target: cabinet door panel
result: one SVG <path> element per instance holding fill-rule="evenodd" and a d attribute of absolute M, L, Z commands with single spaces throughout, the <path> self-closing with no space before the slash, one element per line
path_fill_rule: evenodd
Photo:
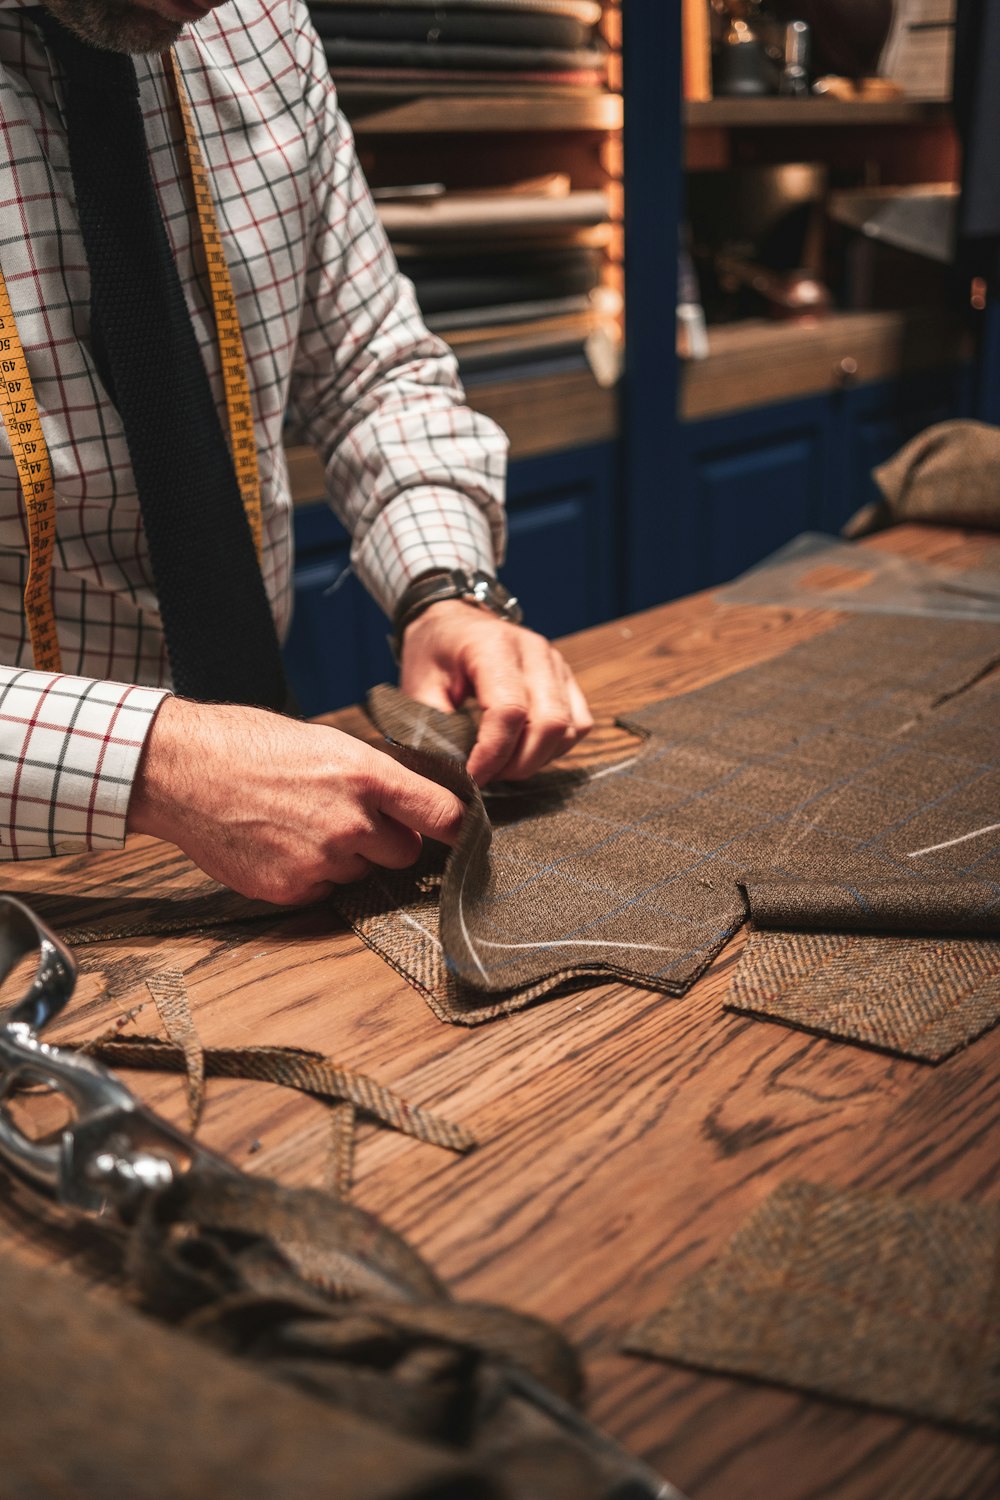
<path fill-rule="evenodd" d="M 676 502 L 687 510 L 678 520 L 677 535 L 685 540 L 678 558 L 687 575 L 672 578 L 675 594 L 727 580 L 786 543 L 795 534 L 822 524 L 827 489 L 832 480 L 831 410 L 829 400 L 822 398 L 688 425 L 686 479 Z"/>
<path fill-rule="evenodd" d="M 610 618 L 618 608 L 617 561 L 613 523 L 615 491 L 615 445 L 601 444 L 512 464 L 508 493 L 508 554 L 502 572 L 505 583 L 520 597 L 528 624 L 550 638 L 567 634 Z"/>

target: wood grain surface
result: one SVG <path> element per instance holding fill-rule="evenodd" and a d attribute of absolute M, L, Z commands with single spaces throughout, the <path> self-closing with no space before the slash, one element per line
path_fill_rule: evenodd
<path fill-rule="evenodd" d="M 685 998 L 673 999 L 617 984 L 586 987 L 475 1031 L 441 1025 L 419 997 L 323 909 L 218 934 L 136 939 L 82 946 L 79 996 L 53 1038 L 92 1035 L 138 1004 L 137 1030 L 157 1030 L 143 976 L 152 967 L 176 966 L 185 971 L 197 1026 L 205 1044 L 283 1043 L 316 1048 L 473 1130 L 482 1145 L 464 1159 L 369 1126 L 360 1133 L 355 1200 L 410 1238 L 457 1295 L 511 1304 L 559 1323 L 585 1354 L 590 1414 L 695 1500 L 986 1500 L 1000 1492 L 1000 1456 L 995 1446 L 941 1429 L 737 1379 L 704 1375 L 619 1353 L 625 1331 L 666 1303 L 683 1279 L 718 1253 L 750 1211 L 779 1183 L 794 1177 L 845 1187 L 884 1188 L 931 1197 L 996 1201 L 1000 1188 L 1000 1029 L 935 1069 L 722 1012 L 720 1000 L 741 942 L 734 942 Z M 722 607 L 707 593 L 581 634 L 565 644 L 601 722 L 582 759 L 607 757 L 624 738 L 611 724 L 616 713 L 737 671 L 831 627 L 838 615 L 767 607 Z M 330 1126 L 324 1106 L 270 1085 L 209 1080 L 202 1138 L 244 1168 L 292 1183 L 323 1183 Z M 184 894 L 204 883 L 169 847 L 136 837 L 122 853 L 7 867 L 7 890 L 79 898 Z M 105 1289 L 114 1277 L 89 1231 L 54 1226 L 2 1196 L 0 1234 L 23 1257 L 71 1266 Z M 906 527 L 873 544 L 960 566 L 976 561 L 976 538 L 956 531 Z M 186 1094 L 180 1078 L 132 1074 L 135 1089 L 183 1126 Z M 335 722 L 365 733 L 365 720 L 350 710 Z"/>

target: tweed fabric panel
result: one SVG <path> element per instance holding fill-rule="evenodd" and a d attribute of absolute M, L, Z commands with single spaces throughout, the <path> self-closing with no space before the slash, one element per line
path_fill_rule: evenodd
<path fill-rule="evenodd" d="M 755 880 L 744 885 L 750 915 L 756 928 L 810 931 L 960 933 L 1000 936 L 1000 884 L 970 876 L 915 882 L 911 880 L 888 880 L 868 888 L 864 895 L 853 886 L 823 881 Z"/>
<path fill-rule="evenodd" d="M 1000 941 L 934 937 L 923 938 L 858 935 L 846 933 L 758 932 L 751 934 L 724 1001 L 726 1010 L 753 1015 L 840 1040 L 850 1041 L 914 1059 L 937 1064 L 1000 1022 Z"/>
<path fill-rule="evenodd" d="M 961 419 L 934 424 L 908 442 L 890 460 L 874 469 L 872 474 L 882 493 L 882 499 L 859 510 L 842 529 L 845 536 L 854 537 L 902 522 L 938 523 L 1000 530 L 1000 493 L 996 481 L 1000 456 L 1000 428 L 976 421 Z"/>
<path fill-rule="evenodd" d="M 723 1371 L 960 1426 L 994 1436 L 1000 1433 L 1000 1206 L 936 1202 L 794 1182 L 783 1185 L 756 1211 L 716 1262 L 687 1281 L 671 1304 L 632 1333 L 627 1348 L 699 1368 Z"/>
<path fill-rule="evenodd" d="M 470 805 L 465 828 L 440 877 L 438 928 L 427 917 L 433 890 L 426 871 L 391 878 L 378 871 L 369 883 L 334 898 L 344 917 L 399 970 L 435 996 L 437 1013 L 471 1022 L 507 1012 L 571 977 L 618 977 L 672 994 L 682 994 L 746 918 L 740 883 L 789 881 L 805 922 L 809 897 L 802 882 L 819 882 L 818 904 L 837 886 L 864 912 L 892 909 L 901 928 L 919 932 L 943 881 L 962 931 L 977 930 L 992 920 L 1000 890 L 1000 686 L 983 677 L 1000 653 L 995 626 L 889 617 L 854 621 L 771 662 L 642 711 L 626 723 L 647 739 L 637 754 L 597 771 L 489 788 L 485 800 L 466 776 L 463 791 L 454 778 L 470 731 L 386 688 L 369 700 L 374 719 L 393 739 L 415 747 L 414 767 L 451 785 Z"/>

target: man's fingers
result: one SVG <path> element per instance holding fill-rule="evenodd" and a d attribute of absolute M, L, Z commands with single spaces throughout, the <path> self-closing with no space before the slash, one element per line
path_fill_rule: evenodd
<path fill-rule="evenodd" d="M 484 689 L 480 685 L 478 697 L 483 711 L 476 742 L 468 761 L 468 771 L 481 786 L 506 773 L 506 768 L 516 754 L 529 713 L 527 705 L 516 697 L 514 688 L 509 689 L 509 696 L 496 702 L 484 702 Z"/>
<path fill-rule="evenodd" d="M 448 845 L 455 844 L 466 808 L 463 802 L 449 790 L 426 778 L 419 776 L 385 756 L 386 767 L 380 769 L 378 784 L 375 789 L 375 803 L 377 811 L 402 828 L 404 832 L 431 838 Z M 417 854 L 404 862 L 412 864 Z"/>
<path fill-rule="evenodd" d="M 566 667 L 567 679 L 566 683 L 568 700 L 577 739 L 583 738 L 594 726 L 594 719 L 586 699 L 570 669 Z"/>
<path fill-rule="evenodd" d="M 358 840 L 357 849 L 362 856 L 373 864 L 389 869 L 404 869 L 415 863 L 420 854 L 422 843 L 420 834 L 389 816 L 377 815 L 369 835 Z"/>
<path fill-rule="evenodd" d="M 551 761 L 566 752 L 578 738 L 568 694 L 566 676 L 561 659 L 543 638 L 524 632 L 521 644 L 521 666 L 530 694 L 528 715 L 518 742 L 500 774 L 509 779 L 522 779 L 533 775 Z"/>

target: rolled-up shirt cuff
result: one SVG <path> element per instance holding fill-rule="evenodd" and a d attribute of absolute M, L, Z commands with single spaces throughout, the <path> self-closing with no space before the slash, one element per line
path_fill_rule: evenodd
<path fill-rule="evenodd" d="M 388 616 L 392 615 L 399 598 L 414 579 L 432 569 L 458 568 L 493 573 L 502 559 L 505 542 L 503 511 L 498 505 L 493 520 L 473 501 L 457 490 L 427 486 L 416 488 L 397 497 L 378 514 L 351 556 L 355 572 Z"/>
<path fill-rule="evenodd" d="M 145 740 L 167 690 L 11 668 L 0 670 L 0 859 L 14 860 L 121 847 L 125 837 L 129 800 Z"/>

